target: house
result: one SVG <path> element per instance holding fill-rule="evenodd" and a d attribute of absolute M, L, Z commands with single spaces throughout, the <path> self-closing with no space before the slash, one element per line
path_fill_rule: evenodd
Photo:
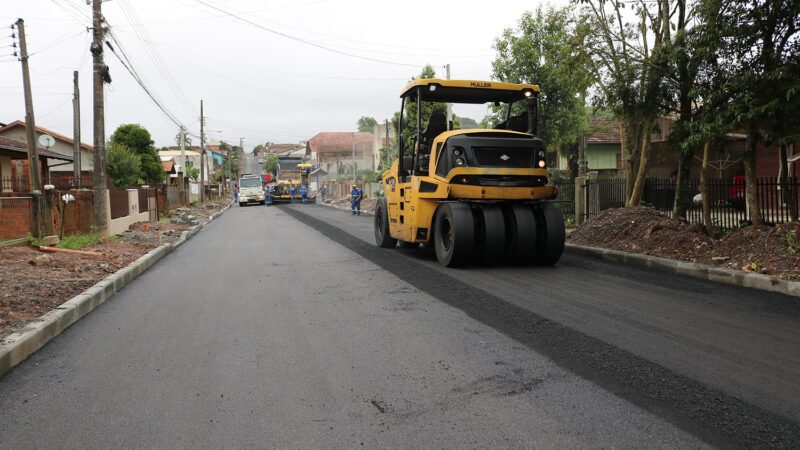
<path fill-rule="evenodd" d="M 374 134 L 369 132 L 321 132 L 306 142 L 306 153 L 311 155 L 311 159 L 318 164 L 319 168 L 328 173 L 327 178 L 334 179 L 338 177 L 342 168 L 351 171 L 355 161 L 356 171 L 365 169 L 374 170 L 373 146 L 374 142 Z M 344 177 L 351 176 L 350 172 L 344 174 Z"/>
<path fill-rule="evenodd" d="M 30 190 L 29 167 L 27 144 L 21 141 L 0 136 L 0 192 L 26 192 Z M 40 147 L 38 153 L 42 184 L 51 184 L 51 179 L 49 167 L 62 163 L 72 163 L 72 157 L 63 155 Z"/>
<path fill-rule="evenodd" d="M 266 149 L 267 153 L 275 154 L 279 156 L 300 156 L 304 157 L 308 154 L 306 145 L 295 143 L 285 143 L 281 144 L 269 143 Z"/>
<path fill-rule="evenodd" d="M 182 171 L 184 166 L 189 167 L 197 167 L 199 170 L 201 166 L 201 150 L 199 146 L 185 147 L 183 154 L 186 160 L 182 162 L 182 152 L 179 147 L 170 147 L 166 150 L 157 151 L 162 162 L 173 160 L 176 166 L 176 170 Z M 210 179 L 209 174 L 213 173 L 217 159 L 213 153 L 206 150 L 206 182 Z"/>
<path fill-rule="evenodd" d="M 389 142 L 386 138 L 386 133 L 387 125 L 385 124 L 376 124 L 373 130 L 374 139 L 373 137 L 372 151 L 370 153 L 371 158 L 372 170 L 378 170 L 382 162 L 380 153 L 381 149 L 386 148 L 395 136 L 395 128 L 389 124 Z"/>
<path fill-rule="evenodd" d="M 73 172 L 74 139 L 41 126 L 36 126 L 36 132 L 37 138 L 44 134 L 52 136 L 56 142 L 46 151 L 56 154 L 69 157 L 69 162 L 53 158 L 49 159 L 49 174 L 54 184 L 72 184 Z M 27 127 L 24 121 L 18 120 L 0 127 L 0 137 L 8 138 L 27 143 Z M 81 173 L 85 180 L 90 177 L 93 169 L 93 146 L 82 142 L 80 143 Z"/>

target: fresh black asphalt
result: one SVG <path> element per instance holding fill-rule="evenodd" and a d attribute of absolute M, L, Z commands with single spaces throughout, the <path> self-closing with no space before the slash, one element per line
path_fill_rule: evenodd
<path fill-rule="evenodd" d="M 0 448 L 82 448 L 399 447 L 626 448 L 797 447 L 797 419 L 785 412 L 796 402 L 796 379 L 787 378 L 797 367 L 797 326 L 797 309 L 781 297 L 747 298 L 749 291 L 722 290 L 730 302 L 723 304 L 713 287 L 568 257 L 556 268 L 482 268 L 453 271 L 439 269 L 428 253 L 377 249 L 370 241 L 371 219 L 311 205 L 278 207 L 256 206 L 231 209 L 112 298 L 0 380 Z M 722 374 L 715 386 L 697 366 L 722 366 L 737 359 L 750 375 Z M 787 396 L 764 407 L 751 400 L 752 379 L 762 375 L 768 383 L 764 396 Z M 719 314 L 718 320 L 735 328 L 720 337 L 722 325 L 708 328 L 700 315 L 701 306 Z M 753 326 L 762 326 L 752 345 L 738 350 L 722 346 L 719 341 L 754 335 Z M 781 359 L 759 372 L 751 354 L 760 347 L 766 359 L 776 353 Z M 710 355 L 722 347 L 717 359 L 691 362 L 683 347 Z M 668 333 L 664 321 L 684 324 Z M 773 384 L 771 376 L 787 376 L 785 384 Z M 702 303 L 693 292 L 699 288 L 708 301 Z M 708 337 L 694 330 L 706 326 Z"/>

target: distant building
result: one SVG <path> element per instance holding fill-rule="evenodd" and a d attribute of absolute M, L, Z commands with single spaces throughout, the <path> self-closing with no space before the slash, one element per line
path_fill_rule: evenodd
<path fill-rule="evenodd" d="M 386 135 L 386 123 L 378 124 L 373 128 L 373 136 L 374 134 L 372 149 L 370 153 L 371 159 L 372 170 L 378 170 L 382 162 L 381 159 L 381 149 L 386 148 L 393 139 L 395 139 L 395 129 L 389 122 L 389 142 L 387 142 Z"/>
<path fill-rule="evenodd" d="M 334 179 L 338 177 L 342 169 L 349 168 L 348 172 L 343 174 L 344 177 L 352 176 L 352 167 L 355 158 L 356 171 L 365 169 L 374 170 L 374 159 L 373 155 L 374 135 L 369 132 L 321 132 L 306 142 L 306 153 L 311 156 L 311 160 L 318 164 L 319 168 L 328 173 L 327 178 Z"/>

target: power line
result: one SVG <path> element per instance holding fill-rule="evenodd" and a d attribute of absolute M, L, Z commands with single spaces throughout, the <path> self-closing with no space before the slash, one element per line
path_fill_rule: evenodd
<path fill-rule="evenodd" d="M 167 118 L 177 126 L 182 126 L 179 120 L 161 104 L 147 87 L 132 65 L 126 54 L 121 57 L 114 48 L 106 41 L 108 47 L 126 69 L 145 92 L 148 96 L 164 114 Z M 110 31 L 109 34 L 111 36 L 115 43 L 119 44 Z M 124 52 L 123 51 L 120 47 L 120 52 Z"/>
<path fill-rule="evenodd" d="M 197 2 L 247 24 L 263 30 L 283 37 L 295 41 L 331 52 L 342 55 L 369 61 L 386 64 L 410 67 L 420 67 L 420 65 L 394 62 L 355 54 L 338 50 L 304 39 L 297 37 L 272 29 L 210 4 L 203 0 L 194 0 Z"/>
<path fill-rule="evenodd" d="M 161 75 L 166 82 L 167 87 L 190 115 L 194 115 L 195 111 L 190 102 L 171 73 L 156 49 L 150 42 L 151 40 L 147 30 L 142 26 L 140 18 L 134 9 L 127 0 L 121 0 L 120 3 L 121 8 L 128 21 L 133 27 L 135 33 L 138 37 L 156 69 Z"/>

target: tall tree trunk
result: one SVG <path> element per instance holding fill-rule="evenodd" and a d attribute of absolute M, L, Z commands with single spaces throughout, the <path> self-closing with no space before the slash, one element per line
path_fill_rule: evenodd
<path fill-rule="evenodd" d="M 705 142 L 703 149 L 703 156 L 700 177 L 700 193 L 702 198 L 703 222 L 709 235 L 715 238 L 716 232 L 711 217 L 711 198 L 709 192 L 708 179 L 709 181 L 709 163 L 711 142 Z"/>
<path fill-rule="evenodd" d="M 651 137 L 650 135 L 651 125 L 648 124 L 643 127 L 641 131 L 641 148 L 638 171 L 633 189 L 630 197 L 629 206 L 639 206 L 642 196 L 646 179 L 647 172 L 649 165 L 649 157 L 651 145 Z"/>
<path fill-rule="evenodd" d="M 779 165 L 780 169 L 779 177 L 780 187 L 782 194 L 782 201 L 789 209 L 791 220 L 798 220 L 798 212 L 797 203 L 795 202 L 793 185 L 790 185 L 789 180 L 792 176 L 789 170 L 788 157 L 788 145 L 783 143 L 780 147 Z"/>
<path fill-rule="evenodd" d="M 625 166 L 625 199 L 626 206 L 630 206 L 630 201 L 634 186 L 636 170 L 636 159 L 640 142 L 639 133 L 639 125 L 632 122 L 623 121 L 621 124 L 621 158 Z"/>
<path fill-rule="evenodd" d="M 753 225 L 759 226 L 764 225 L 764 221 L 760 209 L 755 170 L 755 159 L 759 138 L 759 134 L 754 124 L 749 125 L 746 146 L 743 157 L 743 161 L 745 172 L 746 200 L 750 215 L 750 219 Z"/>
<path fill-rule="evenodd" d="M 569 144 L 566 145 L 566 152 L 567 166 L 570 178 L 573 178 L 577 176 L 579 168 L 578 167 L 578 153 L 579 147 L 577 142 Z"/>
<path fill-rule="evenodd" d="M 691 168 L 694 161 L 694 147 L 691 150 L 683 149 L 678 153 L 678 167 L 675 196 L 673 207 L 673 217 L 678 218 L 685 218 L 691 199 L 691 192 L 689 192 L 689 182 L 691 175 Z"/>

